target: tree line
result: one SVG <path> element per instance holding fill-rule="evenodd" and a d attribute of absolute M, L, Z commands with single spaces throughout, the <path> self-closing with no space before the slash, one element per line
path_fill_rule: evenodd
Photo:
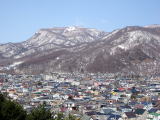
<path fill-rule="evenodd" d="M 66 116 L 62 113 L 61 112 L 57 113 L 51 113 L 51 111 L 46 109 L 45 106 L 46 105 L 40 105 L 34 109 L 32 110 L 30 111 L 32 112 L 27 113 L 20 104 L 12 100 L 11 100 L 6 96 L 0 93 L 0 120 L 79 120 L 76 117 L 70 114 L 67 116 Z"/>

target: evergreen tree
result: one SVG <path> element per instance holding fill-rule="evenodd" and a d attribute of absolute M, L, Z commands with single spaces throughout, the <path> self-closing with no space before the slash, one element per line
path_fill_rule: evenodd
<path fill-rule="evenodd" d="M 64 118 L 64 114 L 59 112 L 60 113 L 56 113 L 54 116 L 54 119 L 52 120 L 64 120 L 65 116 Z"/>
<path fill-rule="evenodd" d="M 0 119 L 3 120 L 25 120 L 26 116 L 26 112 L 24 111 L 22 106 L 17 103 L 13 101 L 9 100 L 2 95 L 1 93 L 0 96 Z"/>
<path fill-rule="evenodd" d="M 48 109 L 47 111 L 44 105 L 41 105 L 31 111 L 31 113 L 27 115 L 27 120 L 51 120 L 52 119 L 52 115 L 50 111 Z"/>
<path fill-rule="evenodd" d="M 9 99 L 8 97 L 1 94 L 0 95 L 0 120 L 76 120 L 76 117 L 70 114 L 67 116 L 65 116 L 62 112 L 58 113 L 55 113 L 53 116 L 50 111 L 51 110 L 46 110 L 45 105 L 46 104 L 41 105 L 34 109 L 29 113 L 27 114 L 26 112 L 21 105 L 16 102 Z"/>

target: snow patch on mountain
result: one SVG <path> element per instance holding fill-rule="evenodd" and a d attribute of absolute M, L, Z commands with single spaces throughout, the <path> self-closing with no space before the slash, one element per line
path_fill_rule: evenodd
<path fill-rule="evenodd" d="M 68 32 L 76 30 L 76 27 L 74 26 L 70 26 L 72 27 L 68 27 L 64 30 L 67 31 L 68 31 Z"/>
<path fill-rule="evenodd" d="M 160 27 L 160 25 L 156 24 L 152 24 L 154 25 L 143 26 L 146 28 L 153 28 Z"/>
<path fill-rule="evenodd" d="M 23 63 L 23 61 L 19 61 L 15 62 L 8 67 L 14 67 L 19 65 Z"/>

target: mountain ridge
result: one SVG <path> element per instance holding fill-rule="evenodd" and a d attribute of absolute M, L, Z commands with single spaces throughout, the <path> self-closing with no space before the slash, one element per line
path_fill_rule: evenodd
<path fill-rule="evenodd" d="M 124 28 L 115 30 L 111 32 L 106 32 L 93 29 L 77 27 L 52 28 L 48 29 L 41 29 L 37 32 L 29 39 L 20 43 L 0 44 L 0 70 L 5 70 L 3 69 L 11 70 L 17 73 L 33 73 L 37 74 L 42 73 L 48 73 L 56 71 L 61 72 L 105 72 L 109 73 L 126 72 L 131 72 L 137 74 L 147 74 L 159 73 L 160 59 L 160 53 L 159 55 L 160 47 L 160 29 L 159 25 L 151 25 L 146 27 L 136 26 L 128 26 Z"/>

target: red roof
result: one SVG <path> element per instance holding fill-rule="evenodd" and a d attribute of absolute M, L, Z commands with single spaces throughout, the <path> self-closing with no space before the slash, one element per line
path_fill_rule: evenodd
<path fill-rule="evenodd" d="M 68 109 L 65 107 L 60 108 L 62 113 L 63 112 L 64 112 Z"/>
<path fill-rule="evenodd" d="M 118 88 L 118 90 L 123 91 L 126 89 L 124 88 Z"/>
<path fill-rule="evenodd" d="M 144 107 L 145 106 L 141 104 L 137 104 L 136 103 L 135 108 L 143 109 Z"/>

